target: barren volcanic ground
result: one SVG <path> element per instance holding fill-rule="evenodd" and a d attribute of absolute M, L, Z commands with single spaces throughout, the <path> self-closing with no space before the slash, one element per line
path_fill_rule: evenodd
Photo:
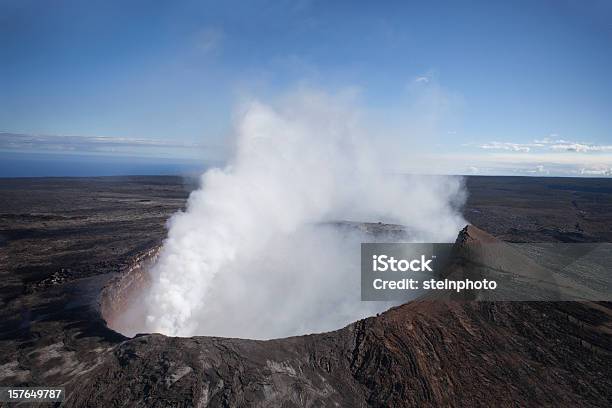
<path fill-rule="evenodd" d="M 326 406 L 358 407 L 419 406 L 612 406 L 612 307 L 609 303 L 573 302 L 413 302 L 332 332 L 265 341 L 205 337 L 171 338 L 160 335 L 141 335 L 131 340 L 107 328 L 99 309 L 101 289 L 164 239 L 166 218 L 183 206 L 194 182 L 175 177 L 120 177 L 106 178 L 2 179 L 0 188 L 0 386 L 66 386 L 66 406 L 82 407 L 141 406 L 269 406 L 273 407 Z M 612 242 L 612 180 L 598 179 L 486 177 L 468 177 L 469 198 L 463 213 L 470 223 L 500 239 L 515 242 Z M 463 231 L 460 242 L 468 242 L 482 234 L 476 229 Z"/>

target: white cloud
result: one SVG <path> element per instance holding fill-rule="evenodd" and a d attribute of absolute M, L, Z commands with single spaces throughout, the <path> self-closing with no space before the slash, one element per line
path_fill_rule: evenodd
<path fill-rule="evenodd" d="M 548 137 L 541 139 L 537 139 L 532 142 L 528 143 L 500 142 L 495 141 L 487 143 L 481 144 L 477 147 L 487 150 L 503 150 L 526 153 L 531 152 L 536 150 L 541 151 L 566 152 L 586 153 L 593 152 L 608 152 L 612 151 L 612 145 L 600 145 L 581 142 L 575 142 L 562 139 L 554 139 Z"/>
<path fill-rule="evenodd" d="M 583 153 L 588 152 L 605 152 L 612 151 L 612 145 L 596 145 L 580 143 L 576 143 L 561 141 L 557 141 L 557 143 L 550 146 L 551 149 L 557 151 L 562 151 L 579 152 Z"/>
<path fill-rule="evenodd" d="M 430 82 L 430 79 L 426 76 L 420 76 L 416 78 L 415 77 L 414 82 L 419 83 L 423 83 L 425 84 Z"/>
<path fill-rule="evenodd" d="M 612 167 L 608 168 L 583 168 L 579 171 L 581 175 L 592 176 L 612 176 Z"/>
<path fill-rule="evenodd" d="M 525 144 L 514 143 L 504 142 L 491 142 L 484 144 L 480 145 L 479 147 L 486 150 L 507 150 L 519 152 L 530 152 L 530 146 Z"/>
<path fill-rule="evenodd" d="M 167 139 L 131 138 L 125 137 L 79 136 L 67 135 L 34 135 L 5 132 L 0 132 L 0 151 L 17 152 L 36 152 L 65 154 L 74 154 L 83 153 L 139 156 L 174 157 L 183 158 L 188 157 L 200 159 L 204 156 L 209 158 L 222 159 L 226 155 L 225 146 L 204 145 L 199 143 Z"/>
<path fill-rule="evenodd" d="M 549 175 L 550 171 L 546 169 L 544 165 L 537 165 L 533 168 L 523 169 L 518 169 L 518 172 L 524 172 L 529 174 L 542 175 Z"/>
<path fill-rule="evenodd" d="M 507 150 L 502 151 L 490 151 L 485 154 L 481 152 L 458 152 L 432 153 L 419 156 L 418 161 L 412 159 L 411 164 L 415 169 L 417 165 L 426 166 L 431 174 L 468 174 L 493 175 L 558 176 L 607 177 L 612 176 L 612 153 L 587 154 L 574 152 L 566 152 L 562 153 L 550 151 L 515 152 Z M 472 169 L 477 169 L 479 173 L 474 173 Z"/>

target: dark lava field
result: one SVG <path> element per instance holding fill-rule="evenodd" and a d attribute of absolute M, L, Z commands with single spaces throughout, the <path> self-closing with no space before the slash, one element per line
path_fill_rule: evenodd
<path fill-rule="evenodd" d="M 612 304 L 605 302 L 467 302 L 417 301 L 400 306 L 374 317 L 364 319 L 332 332 L 265 341 L 208 337 L 172 338 L 156 334 L 127 338 L 108 328 L 100 311 L 100 296 L 104 287 L 165 239 L 165 221 L 183 206 L 196 181 L 177 177 L 106 177 L 96 178 L 0 179 L 0 386 L 64 386 L 68 396 L 62 407 L 302 407 L 567 406 L 612 407 Z M 474 228 L 463 230 L 456 244 L 469 245 L 485 236 L 508 242 L 612 242 L 612 179 L 493 177 L 467 177 L 468 200 L 462 212 Z"/>

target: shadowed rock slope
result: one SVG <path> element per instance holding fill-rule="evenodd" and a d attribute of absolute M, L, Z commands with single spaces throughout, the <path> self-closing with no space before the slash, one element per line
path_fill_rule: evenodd
<path fill-rule="evenodd" d="M 426 300 L 414 302 L 394 308 L 378 316 L 362 320 L 334 332 L 266 341 L 204 337 L 172 338 L 154 334 L 127 340 L 101 352 L 96 366 L 68 383 L 80 391 L 72 394 L 67 406 L 221 406 L 304 407 L 335 406 L 350 407 L 429 406 L 453 405 L 462 406 L 606 406 L 612 402 L 611 311 L 609 304 L 566 302 L 459 302 Z M 473 227 L 462 230 L 456 245 L 460 247 L 495 241 L 493 237 Z"/>
<path fill-rule="evenodd" d="M 589 304 L 513 303 L 426 303 L 409 304 L 391 310 L 376 318 L 365 319 L 336 332 L 268 341 L 257 341 L 200 337 L 186 339 L 147 335 L 126 341 L 102 353 L 102 362 L 91 371 L 74 379 L 70 386 L 80 390 L 72 393 L 67 406 L 267 406 L 271 407 L 334 406 L 352 407 L 425 406 L 609 406 L 611 384 L 610 331 L 610 310 L 606 306 Z"/>

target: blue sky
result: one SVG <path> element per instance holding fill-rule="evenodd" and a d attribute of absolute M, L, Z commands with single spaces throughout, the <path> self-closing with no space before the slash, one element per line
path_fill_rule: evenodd
<path fill-rule="evenodd" d="M 435 1 L 407 2 L 255 1 L 251 2 L 55 1 L 0 0 L 0 151 L 4 154 L 42 154 L 159 157 L 173 161 L 197 160 L 208 164 L 223 161 L 235 103 L 246 94 L 270 99 L 301 83 L 332 92 L 357 88 L 362 107 L 386 126 L 409 126 L 411 133 L 422 134 L 422 157 L 446 163 L 430 170 L 434 172 L 487 174 L 612 175 L 612 3 L 608 1 Z"/>

